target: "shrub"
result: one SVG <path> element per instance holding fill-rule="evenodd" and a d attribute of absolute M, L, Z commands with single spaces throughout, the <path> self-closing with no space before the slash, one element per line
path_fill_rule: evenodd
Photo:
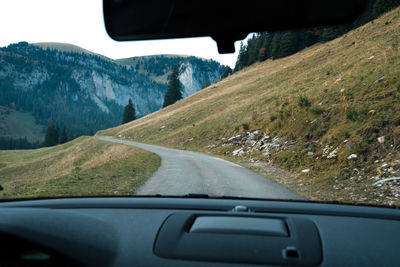
<path fill-rule="evenodd" d="M 279 110 L 279 116 L 282 121 L 284 118 L 284 110 Z"/>
<path fill-rule="evenodd" d="M 343 133 L 344 138 L 347 139 L 352 135 L 346 130 L 344 130 Z"/>
<path fill-rule="evenodd" d="M 243 123 L 242 126 L 244 130 L 249 130 L 249 124 L 247 123 Z"/>
<path fill-rule="evenodd" d="M 354 109 L 349 109 L 346 113 L 346 118 L 349 120 L 356 121 L 358 117 L 358 112 Z"/>
<path fill-rule="evenodd" d="M 307 96 L 303 95 L 300 95 L 298 101 L 298 105 L 301 107 L 307 107 L 311 106 L 311 103 Z"/>
<path fill-rule="evenodd" d="M 317 115 L 319 115 L 323 113 L 324 111 L 325 110 L 321 107 L 319 106 L 315 106 L 313 107 L 312 107 L 310 111 L 314 114 Z"/>
<path fill-rule="evenodd" d="M 358 119 L 361 120 L 365 120 L 367 118 L 368 114 L 368 113 L 370 109 L 365 106 L 363 106 L 358 112 Z"/>
<path fill-rule="evenodd" d="M 272 122 L 276 120 L 277 118 L 278 117 L 274 114 L 270 115 L 270 121 Z"/>
<path fill-rule="evenodd" d="M 397 87 L 397 91 L 400 92 L 400 83 Z"/>

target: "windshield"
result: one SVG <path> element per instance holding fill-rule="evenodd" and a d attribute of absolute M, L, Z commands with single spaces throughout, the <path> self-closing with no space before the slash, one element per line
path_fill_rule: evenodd
<path fill-rule="evenodd" d="M 220 55 L 212 38 L 202 38 L 120 43 L 110 39 L 104 28 L 101 1 L 1 1 L 0 3 L 0 198 L 5 199 L 77 196 L 185 196 L 236 197 L 270 199 L 323 201 L 339 201 L 344 203 L 400 206 L 400 10 L 398 1 L 369 0 L 366 10 L 354 21 L 348 24 L 277 32 L 252 33 L 243 42 L 236 42 L 236 54 Z"/>

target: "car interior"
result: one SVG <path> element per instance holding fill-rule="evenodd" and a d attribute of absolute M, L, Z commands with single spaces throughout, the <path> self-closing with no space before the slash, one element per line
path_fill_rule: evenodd
<path fill-rule="evenodd" d="M 400 211 L 397 207 L 342 204 L 338 201 L 324 202 L 228 197 L 210 197 L 199 193 L 182 196 L 83 197 L 7 200 L 0 202 L 0 266 L 261 266 L 400 266 L 400 258 L 398 244 L 400 237 Z M 110 37 L 118 41 L 147 40 L 209 36 L 217 42 L 219 53 L 230 53 L 234 51 L 234 42 L 243 39 L 251 32 L 273 31 L 344 23 L 356 17 L 364 10 L 367 0 L 331 0 L 327 1 L 307 0 L 260 1 L 248 0 L 246 4 L 232 1 L 138 0 L 103 0 L 105 27 Z"/>

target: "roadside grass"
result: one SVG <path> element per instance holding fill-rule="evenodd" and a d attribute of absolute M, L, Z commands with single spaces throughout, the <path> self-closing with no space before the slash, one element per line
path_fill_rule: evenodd
<path fill-rule="evenodd" d="M 391 163 L 400 158 L 398 148 L 400 140 L 400 7 L 381 17 L 330 42 L 318 44 L 289 57 L 254 64 L 199 92 L 168 107 L 127 124 L 99 132 L 99 135 L 115 136 L 142 142 L 209 153 L 238 162 L 249 161 L 270 162 L 295 174 L 286 184 L 293 184 L 292 189 L 312 199 L 338 199 L 349 202 L 386 203 L 384 197 L 380 196 L 381 189 L 371 188 L 372 176 L 377 174 L 377 169 L 384 159 Z M 284 140 L 296 142 L 292 149 L 267 156 L 261 153 L 246 154 L 240 158 L 232 157 L 231 152 L 239 147 L 222 146 L 225 140 L 235 135 L 254 130 L 267 131 L 272 136 L 280 135 Z M 322 150 L 327 145 L 338 148 L 338 156 L 333 159 L 322 158 Z M 358 155 L 357 161 L 351 161 L 346 158 L 353 153 Z M 385 143 L 381 144 L 376 141 L 378 136 L 385 136 Z M 307 175 L 300 172 L 305 168 L 311 169 Z M 314 156 L 306 157 L 307 151 L 314 151 Z M 285 184 L 284 180 L 269 176 L 273 179 Z"/>
<path fill-rule="evenodd" d="M 32 150 L 0 151 L 0 185 L 4 188 L 0 193 L 0 198 L 27 198 L 73 196 L 132 195 L 160 166 L 161 158 L 155 154 L 130 146 L 100 141 L 93 137 L 81 137 L 65 144 L 47 148 Z"/>

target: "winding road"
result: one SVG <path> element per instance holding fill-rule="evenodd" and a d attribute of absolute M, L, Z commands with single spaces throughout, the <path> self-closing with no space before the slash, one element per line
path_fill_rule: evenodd
<path fill-rule="evenodd" d="M 228 196 L 258 198 L 279 199 L 304 199 L 303 197 L 278 184 L 273 181 L 246 168 L 222 159 L 201 153 L 174 149 L 158 146 L 104 137 L 97 137 L 100 140 L 130 145 L 158 154 L 161 158 L 161 166 L 136 193 L 136 195 L 185 195 L 190 193 L 197 194 L 207 194 L 210 196 Z"/>

